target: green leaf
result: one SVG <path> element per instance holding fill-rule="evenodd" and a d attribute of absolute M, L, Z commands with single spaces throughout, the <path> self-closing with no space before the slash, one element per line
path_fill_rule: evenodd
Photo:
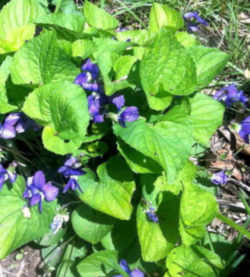
<path fill-rule="evenodd" d="M 190 117 L 191 109 L 191 105 L 189 101 L 189 98 L 185 97 L 180 98 L 182 99 L 175 99 L 175 101 L 173 107 L 164 115 L 160 118 L 160 121 L 172 121 L 177 123 L 188 124 L 190 127 L 191 129 L 191 121 Z"/>
<path fill-rule="evenodd" d="M 218 127 L 221 126 L 223 121 L 224 107 L 222 104 L 208 96 L 200 93 L 197 93 L 194 97 L 190 98 L 191 109 L 191 113 L 189 119 L 191 120 L 191 124 L 193 132 L 193 136 L 198 142 L 207 146 L 209 145 L 209 141 L 211 137 L 215 132 Z"/>
<path fill-rule="evenodd" d="M 7 56 L 1 64 L 0 67 L 0 85 L 5 85 L 6 82 L 10 74 L 10 67 L 12 62 L 12 58 L 11 56 Z"/>
<path fill-rule="evenodd" d="M 81 38 L 90 37 L 90 35 L 85 33 L 83 33 L 83 29 L 85 21 L 85 20 L 82 14 L 78 14 L 74 13 L 70 14 L 58 13 L 57 14 L 53 13 L 54 14 L 47 14 L 36 19 L 35 23 L 39 25 L 39 26 L 44 27 L 48 29 L 55 29 L 58 34 L 61 37 L 72 41 L 73 40 Z"/>
<path fill-rule="evenodd" d="M 176 39 L 173 31 L 166 29 L 162 29 L 156 37 L 141 61 L 140 68 L 140 75 L 143 89 L 145 90 L 147 94 L 154 96 L 165 91 L 174 95 L 188 95 L 195 91 L 196 87 L 196 70 L 195 65 L 191 57 L 187 52 L 187 51 Z"/>
<path fill-rule="evenodd" d="M 109 14 L 104 10 L 99 8 L 95 5 L 89 2 L 90 1 L 86 1 L 85 0 L 83 9 L 84 15 L 88 24 L 98 29 L 104 30 L 108 30 L 117 28 L 119 24 L 119 23 L 114 17 Z"/>
<path fill-rule="evenodd" d="M 114 70 L 116 74 L 116 80 L 118 80 L 127 76 L 128 76 L 129 73 L 132 67 L 136 61 L 137 60 L 136 57 L 127 55 L 122 55 L 124 56 L 119 57 L 115 63 L 114 66 Z"/>
<path fill-rule="evenodd" d="M 111 233 L 110 233 L 104 238 L 103 239 L 101 243 L 108 250 L 116 250 L 119 252 L 119 256 L 126 260 L 129 264 L 134 262 L 140 258 L 140 247 L 139 242 L 137 236 L 136 223 L 136 219 L 134 215 L 130 221 L 117 221 L 117 222 L 114 226 Z M 128 237 L 128 233 L 130 234 Z"/>
<path fill-rule="evenodd" d="M 220 73 L 221 73 L 224 68 L 230 57 L 229 55 L 215 48 L 209 48 L 202 46 L 194 46 L 188 49 L 188 50 L 194 61 L 196 65 L 197 73 L 197 89 L 200 89 L 209 85 L 210 82 Z"/>
<path fill-rule="evenodd" d="M 77 150 L 81 145 L 83 140 L 79 138 L 70 140 L 64 140 L 58 136 L 56 131 L 51 127 L 50 126 L 46 126 L 43 130 L 42 135 L 42 141 L 45 148 L 54 153 L 62 155 L 71 154 L 76 155 L 78 151 Z"/>
<path fill-rule="evenodd" d="M 168 243 L 165 237 L 159 224 L 152 222 L 148 220 L 144 210 L 143 210 L 142 206 L 139 205 L 137 209 L 137 228 L 139 240 L 141 248 L 142 256 L 143 260 L 150 262 L 156 262 L 162 259 L 166 256 L 173 246 L 171 243 Z"/>
<path fill-rule="evenodd" d="M 180 29 L 184 27 L 184 21 L 182 16 L 181 13 L 170 7 L 169 6 L 156 3 L 154 3 L 152 7 L 150 12 L 149 25 L 149 32 L 154 33 L 155 33 L 159 32 L 162 27 L 170 27 L 176 30 Z"/>
<path fill-rule="evenodd" d="M 179 43 L 180 43 L 186 48 L 194 46 L 199 45 L 199 41 L 196 39 L 195 35 L 191 34 L 190 34 L 187 32 L 177 32 L 175 35 L 175 36 Z"/>
<path fill-rule="evenodd" d="M 53 127 L 59 137 L 63 139 L 74 139 L 84 137 L 89 121 L 87 98 L 81 87 L 66 81 L 62 81 L 60 82 L 53 82 L 36 89 L 27 97 L 24 105 L 23 110 L 28 116 L 44 125 L 44 126 L 49 125 Z"/>
<path fill-rule="evenodd" d="M 0 13 L 0 27 L 1 25 L 0 34 L 0 54 L 4 54 L 10 52 L 16 51 L 23 45 L 25 41 L 30 39 L 34 36 L 35 32 L 35 26 L 32 21 L 45 12 L 36 0 L 12 0 L 7 4 L 3 7 Z"/>
<path fill-rule="evenodd" d="M 189 247 L 183 246 L 179 246 L 171 251 L 167 259 L 167 267 L 172 277 L 173 276 L 180 276 L 182 275 L 186 277 L 215 277 L 219 276 L 219 271 L 223 269 L 224 265 L 219 256 L 203 247 L 197 246 Z"/>
<path fill-rule="evenodd" d="M 171 104 L 173 97 L 172 95 L 163 91 L 154 96 L 147 92 L 145 92 L 147 99 L 149 107 L 154 110 L 159 111 L 163 111 Z"/>
<path fill-rule="evenodd" d="M 201 239 L 205 234 L 206 229 L 205 228 L 207 224 L 209 224 L 218 212 L 218 206 L 215 197 L 211 193 L 206 191 L 195 184 L 193 184 L 186 180 L 183 182 L 184 186 L 184 191 L 181 196 L 180 215 L 180 222 L 179 220 L 180 227 L 180 231 L 183 243 L 188 246 L 195 243 Z"/>
<path fill-rule="evenodd" d="M 118 140 L 118 149 L 121 154 L 124 158 L 129 166 L 133 172 L 138 173 L 161 173 L 162 169 L 159 164 L 152 159 L 142 154 L 141 152 L 137 151 L 121 140 Z"/>
<path fill-rule="evenodd" d="M 57 6 L 59 5 L 59 7 L 55 7 L 59 10 L 57 11 L 60 12 L 64 13 L 68 15 L 74 14 L 75 15 L 79 13 L 77 10 L 77 8 L 75 2 L 71 0 L 52 0 L 52 4 L 53 4 Z"/>
<path fill-rule="evenodd" d="M 80 15 L 74 14 L 67 14 L 59 13 L 57 14 L 48 14 L 43 16 L 36 19 L 36 24 L 48 26 L 52 27 L 57 26 L 67 30 L 69 30 L 81 33 L 83 30 L 84 21 L 84 17 Z"/>
<path fill-rule="evenodd" d="M 96 182 L 91 176 L 91 178 L 86 174 L 78 179 L 82 189 L 83 193 L 79 195 L 80 199 L 87 204 L 93 208 L 99 211 L 120 219 L 124 220 L 128 220 L 130 218 L 133 208 L 132 204 L 130 203 L 132 195 L 135 189 L 135 184 L 133 180 L 133 175 L 126 164 L 122 158 L 118 156 L 114 156 L 106 162 L 100 165 L 97 170 L 97 173 L 100 181 Z"/>
<path fill-rule="evenodd" d="M 0 67 L 0 113 L 2 113 L 4 114 L 12 111 L 18 108 L 14 105 L 11 105 L 9 102 L 6 86 L 6 82 L 9 76 L 10 72 L 10 67 L 12 62 L 12 58 L 11 56 L 7 56 L 1 64 Z"/>
<path fill-rule="evenodd" d="M 178 171 L 182 169 L 189 156 L 191 150 L 192 140 L 189 128 L 181 124 L 169 122 L 161 122 L 155 125 L 148 124 L 143 120 L 136 120 L 138 121 L 128 124 L 125 129 L 117 124 L 114 127 L 114 133 L 130 146 L 147 157 L 148 157 L 159 163 L 166 172 L 168 181 L 171 183 L 175 180 Z"/>
<path fill-rule="evenodd" d="M 56 200 L 50 203 L 43 201 L 43 209 L 42 213 L 40 213 L 37 206 L 30 208 L 27 207 L 27 204 L 23 197 L 23 193 L 25 188 L 25 182 L 22 177 L 18 177 L 17 181 L 13 185 L 12 189 L 10 191 L 5 184 L 0 193 L 0 259 L 5 257 L 14 250 L 23 245 L 35 239 L 42 237 L 45 233 L 49 231 L 49 228 L 55 213 Z"/>
<path fill-rule="evenodd" d="M 144 29 L 139 29 L 141 30 L 131 30 L 118 32 L 115 34 L 117 39 L 120 41 L 124 41 L 124 42 L 129 40 L 130 41 L 136 44 L 140 45 L 144 45 L 150 38 L 149 32 L 148 31 Z"/>
<path fill-rule="evenodd" d="M 55 32 L 44 32 L 27 43 L 15 54 L 11 68 L 11 76 L 14 83 L 19 84 L 34 84 L 40 85 L 48 83 L 52 81 L 67 80 L 73 83 L 73 81 L 79 72 L 79 70 L 74 64 L 71 60 L 67 53 L 64 52 L 57 41 L 57 37 Z"/>
<path fill-rule="evenodd" d="M 107 250 L 103 250 L 105 251 L 99 251 L 96 253 L 90 255 L 79 263 L 77 267 L 77 269 L 80 275 L 86 277 L 91 277 L 95 276 L 102 277 L 107 276 L 107 272 L 114 270 L 119 273 L 123 275 L 124 277 L 128 277 L 128 273 L 127 275 L 121 268 L 118 263 L 118 253 L 115 251 Z M 105 267 L 105 271 L 103 270 Z"/>
<path fill-rule="evenodd" d="M 73 58 L 74 57 L 82 57 L 80 58 L 84 59 L 90 56 L 94 50 L 95 49 L 94 44 L 91 40 L 87 40 L 88 39 L 84 40 L 76 40 L 72 45 Z"/>
<path fill-rule="evenodd" d="M 8 100 L 6 88 L 2 85 L 0 83 L 0 114 L 3 114 L 8 113 L 17 109 L 17 106 L 9 104 L 9 101 Z"/>
<path fill-rule="evenodd" d="M 71 220 L 73 228 L 77 235 L 81 237 L 83 239 L 93 244 L 95 244 L 99 242 L 108 232 L 110 232 L 113 226 L 114 221 L 109 217 L 97 211 L 92 209 L 86 205 L 82 204 L 75 209 L 72 214 Z"/>

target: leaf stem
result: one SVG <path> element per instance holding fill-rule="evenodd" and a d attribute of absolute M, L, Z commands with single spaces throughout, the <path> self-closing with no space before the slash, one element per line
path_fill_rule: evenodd
<path fill-rule="evenodd" d="M 219 213 L 218 213 L 216 217 L 222 221 L 223 222 L 227 224 L 239 232 L 244 235 L 249 239 L 250 239 L 250 232 L 248 231 L 243 227 L 237 224 L 233 221 L 225 216 Z"/>
<path fill-rule="evenodd" d="M 58 0 L 58 2 L 56 6 L 55 12 L 53 13 L 57 14 L 61 6 L 62 2 L 62 0 Z"/>

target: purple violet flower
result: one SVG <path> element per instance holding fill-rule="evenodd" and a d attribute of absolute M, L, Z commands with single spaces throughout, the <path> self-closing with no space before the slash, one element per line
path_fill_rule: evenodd
<path fill-rule="evenodd" d="M 2 188 L 4 183 L 8 180 L 11 182 L 9 183 L 14 183 L 16 179 L 17 175 L 14 173 L 7 170 L 0 164 L 0 191 Z"/>
<path fill-rule="evenodd" d="M 88 91 L 93 91 L 98 92 L 100 90 L 100 86 L 96 81 L 90 82 L 93 80 L 91 74 L 88 72 L 82 72 L 75 78 L 74 83 L 81 86 L 84 89 Z"/>
<path fill-rule="evenodd" d="M 106 102 L 106 98 L 104 94 L 100 93 L 92 93 L 92 94 L 88 96 L 88 106 L 89 112 L 92 117 L 92 118 L 95 123 L 99 123 L 104 122 L 104 113 L 103 108 Z"/>
<path fill-rule="evenodd" d="M 34 175 L 34 176 L 28 178 L 26 184 L 26 188 L 23 194 L 24 198 L 29 200 L 29 206 L 33 206 L 37 204 L 39 205 L 39 211 L 42 212 L 42 202 L 44 199 L 48 202 L 55 200 L 59 192 L 58 188 L 54 186 L 53 186 L 51 182 L 46 182 L 45 176 L 43 172 L 41 171 L 37 171 Z"/>
<path fill-rule="evenodd" d="M 132 122 L 137 120 L 139 116 L 139 112 L 137 107 L 133 106 L 128 106 L 130 107 L 126 107 L 118 116 L 118 120 L 121 126 L 123 127 L 127 126 L 124 124 L 127 122 Z"/>
<path fill-rule="evenodd" d="M 131 277 L 143 277 L 145 276 L 143 272 L 138 269 L 133 269 L 135 270 L 131 271 L 126 261 L 127 260 L 122 259 L 120 262 L 120 267 Z M 115 275 L 112 277 L 124 277 L 121 275 Z"/>
<path fill-rule="evenodd" d="M 218 172 L 213 174 L 211 180 L 212 183 L 218 185 L 222 185 L 226 184 L 228 180 L 228 176 L 226 175 L 224 171 L 220 171 Z"/>
<path fill-rule="evenodd" d="M 184 19 L 187 23 L 187 25 L 188 31 L 193 32 L 197 32 L 199 29 L 198 25 L 201 24 L 205 26 L 208 26 L 208 22 L 202 18 L 201 18 L 197 12 L 188 12 L 183 15 Z"/>
<path fill-rule="evenodd" d="M 86 71 L 90 73 L 91 73 L 93 79 L 97 79 L 99 76 L 99 68 L 97 64 L 92 63 L 90 59 L 87 59 L 85 63 L 83 64 L 81 69 L 83 70 L 81 71 Z"/>
<path fill-rule="evenodd" d="M 159 221 L 157 214 L 156 216 L 155 208 L 151 207 L 149 207 L 149 209 L 145 212 L 149 221 L 151 221 L 155 223 L 158 223 Z"/>
<path fill-rule="evenodd" d="M 229 107 L 233 104 L 233 103 L 240 102 L 245 105 L 248 101 L 248 98 L 245 96 L 243 91 L 239 91 L 235 85 L 233 84 L 226 86 L 221 89 L 215 93 L 217 94 L 214 95 L 214 99 L 225 102 L 226 106 Z"/>
<path fill-rule="evenodd" d="M 113 105 L 114 104 L 118 110 L 119 111 L 125 104 L 125 99 L 123 95 L 117 95 L 119 96 L 111 97 L 111 101 Z"/>
<path fill-rule="evenodd" d="M 75 157 L 69 157 L 65 162 L 63 166 L 59 168 L 58 173 L 60 173 L 67 179 L 68 179 L 66 184 L 63 190 L 63 193 L 65 193 L 70 189 L 74 191 L 78 189 L 81 193 L 83 191 L 78 183 L 78 176 L 81 176 L 85 174 L 85 172 L 80 168 L 82 167 L 81 165 Z"/>
<path fill-rule="evenodd" d="M 78 85 L 82 86 L 82 88 L 88 91 L 92 91 L 97 92 L 101 91 L 101 87 L 97 82 L 97 80 L 99 76 L 99 69 L 97 64 L 92 63 L 90 59 L 86 59 L 88 60 L 82 65 L 82 70 L 83 72 L 81 73 L 75 78 L 74 83 Z"/>
<path fill-rule="evenodd" d="M 30 119 L 22 113 L 18 112 L 19 113 L 11 113 L 5 117 L 3 124 L 0 124 L 0 138 L 6 139 L 10 139 L 16 137 L 17 134 L 22 133 L 29 129 L 37 130 L 40 128 L 39 127 L 34 121 Z"/>
<path fill-rule="evenodd" d="M 240 137 L 246 142 L 244 143 L 250 143 L 250 116 L 246 117 L 241 123 L 240 122 L 241 128 L 239 132 Z"/>

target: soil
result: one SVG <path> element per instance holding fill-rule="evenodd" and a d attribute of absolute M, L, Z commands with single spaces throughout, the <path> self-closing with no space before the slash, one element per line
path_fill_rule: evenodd
<path fill-rule="evenodd" d="M 0 277 L 34 277 L 43 276 L 38 273 L 38 267 L 41 261 L 40 252 L 40 250 L 32 248 L 31 246 L 25 246 L 25 247 L 18 249 L 20 250 L 15 251 L 6 258 L 0 261 Z"/>

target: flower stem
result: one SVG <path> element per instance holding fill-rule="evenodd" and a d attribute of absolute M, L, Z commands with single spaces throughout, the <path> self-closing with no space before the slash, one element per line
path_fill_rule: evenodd
<path fill-rule="evenodd" d="M 219 213 L 217 214 L 217 218 L 221 220 L 223 222 L 227 224 L 239 232 L 243 235 L 245 235 L 249 240 L 250 238 L 250 232 L 248 231 L 243 227 L 237 224 L 233 221 L 230 219 Z"/>

